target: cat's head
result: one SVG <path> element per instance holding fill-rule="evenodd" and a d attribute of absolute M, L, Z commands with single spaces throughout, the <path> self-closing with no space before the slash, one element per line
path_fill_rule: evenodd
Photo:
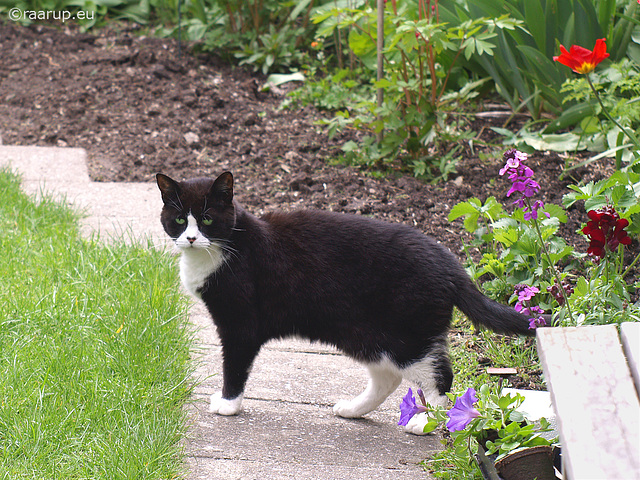
<path fill-rule="evenodd" d="M 178 182 L 159 172 L 156 176 L 157 184 L 161 192 L 162 198 L 164 204 L 161 215 L 161 221 L 166 232 L 175 242 L 178 249 L 207 248 L 214 244 L 224 243 L 232 234 L 236 218 L 236 210 L 233 201 L 233 175 L 229 172 L 225 172 L 216 179 L 199 178 Z"/>

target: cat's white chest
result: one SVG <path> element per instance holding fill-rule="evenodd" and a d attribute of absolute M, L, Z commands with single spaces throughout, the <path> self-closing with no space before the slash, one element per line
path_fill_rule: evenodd
<path fill-rule="evenodd" d="M 204 249 L 200 248 L 189 248 L 182 250 L 180 262 L 180 274 L 181 282 L 188 292 L 198 298 L 201 298 L 198 290 L 202 288 L 208 279 L 224 262 L 224 256 L 221 248 L 212 243 L 208 248 Z"/>

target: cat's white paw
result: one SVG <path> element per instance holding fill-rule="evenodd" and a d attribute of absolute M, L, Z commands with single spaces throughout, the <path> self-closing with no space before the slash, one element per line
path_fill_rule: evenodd
<path fill-rule="evenodd" d="M 429 419 L 425 411 L 417 414 L 412 417 L 404 428 L 406 433 L 410 433 L 416 435 L 425 435 L 424 430 L 425 425 L 428 423 Z"/>
<path fill-rule="evenodd" d="M 228 416 L 237 415 L 241 409 L 242 399 L 243 401 L 243 396 L 241 395 L 232 400 L 222 398 L 222 393 L 218 392 L 211 396 L 211 401 L 209 409 L 209 412 L 214 413 L 219 415 Z"/>
<path fill-rule="evenodd" d="M 359 411 L 360 405 L 352 400 L 340 400 L 334 405 L 333 410 L 334 414 L 343 418 L 360 418 L 364 414 Z"/>

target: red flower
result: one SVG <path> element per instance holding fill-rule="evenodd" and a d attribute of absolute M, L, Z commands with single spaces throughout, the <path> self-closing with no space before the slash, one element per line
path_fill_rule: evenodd
<path fill-rule="evenodd" d="M 602 258 L 605 254 L 606 246 L 611 251 L 617 250 L 619 244 L 628 245 L 632 242 L 624 229 L 629 225 L 628 219 L 621 219 L 612 206 L 607 206 L 600 209 L 588 211 L 588 215 L 591 220 L 587 224 L 581 231 L 589 237 L 590 243 L 588 250 L 588 254 L 597 258 Z"/>
<path fill-rule="evenodd" d="M 553 56 L 553 60 L 571 68 L 575 72 L 581 74 L 587 74 L 594 70 L 597 65 L 610 55 L 606 51 L 606 39 L 597 39 L 593 52 L 587 49 L 576 45 L 572 45 L 569 52 L 560 44 L 561 56 Z"/>

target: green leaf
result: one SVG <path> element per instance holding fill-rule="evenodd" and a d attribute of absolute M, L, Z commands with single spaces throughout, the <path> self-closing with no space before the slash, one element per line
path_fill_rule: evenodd
<path fill-rule="evenodd" d="M 512 397 L 511 395 L 507 394 L 508 395 L 501 396 L 498 400 L 498 405 L 500 409 L 505 410 L 513 403 L 516 401 L 517 397 Z"/>
<path fill-rule="evenodd" d="M 540 52 L 546 52 L 546 25 L 545 16 L 542 7 L 542 2 L 529 0 L 524 2 L 524 11 L 527 27 L 533 38 Z"/>
<path fill-rule="evenodd" d="M 448 217 L 449 221 L 452 221 L 462 216 L 466 217 L 464 221 L 464 226 L 466 230 L 472 233 L 476 231 L 477 227 L 477 223 L 480 215 L 479 210 L 480 202 L 477 198 L 473 198 L 468 201 L 460 203 L 454 206 L 451 210 Z"/>
<path fill-rule="evenodd" d="M 595 110 L 596 100 L 590 100 L 592 101 L 577 104 L 563 110 L 561 115 L 544 129 L 543 133 L 548 134 L 578 124 L 583 119 L 594 114 Z"/>
<path fill-rule="evenodd" d="M 524 415 L 520 412 L 516 410 L 513 410 L 509 416 L 509 419 L 513 422 L 520 423 L 524 421 L 525 421 L 525 419 Z"/>
<path fill-rule="evenodd" d="M 585 200 L 585 209 L 588 213 L 588 211 L 597 209 L 606 206 L 609 202 L 605 195 L 595 195 Z"/>
<path fill-rule="evenodd" d="M 555 134 L 544 135 L 527 132 L 521 132 L 522 140 L 528 145 L 536 150 L 541 151 L 548 150 L 560 152 L 572 151 L 578 149 L 581 138 L 577 135 L 573 133 Z"/>
<path fill-rule="evenodd" d="M 506 247 L 510 247 L 517 242 L 518 238 L 518 231 L 514 228 L 510 228 L 506 229 L 500 229 L 494 231 L 494 239 L 502 244 Z"/>
<path fill-rule="evenodd" d="M 553 217 L 557 218 L 560 222 L 565 223 L 568 221 L 568 216 L 563 208 L 555 204 L 547 203 L 543 211 L 549 213 L 553 219 Z"/>
<path fill-rule="evenodd" d="M 296 72 L 289 74 L 272 74 L 267 77 L 265 84 L 262 88 L 263 91 L 267 87 L 276 86 L 295 81 L 305 81 L 305 76 L 300 72 Z"/>
<path fill-rule="evenodd" d="M 581 276 L 576 283 L 575 292 L 577 294 L 580 296 L 584 296 L 588 294 L 590 290 L 589 286 L 585 278 Z"/>
<path fill-rule="evenodd" d="M 425 426 L 423 432 L 426 433 L 430 433 L 434 431 L 438 426 L 439 422 L 435 419 L 429 419 L 429 420 Z"/>

